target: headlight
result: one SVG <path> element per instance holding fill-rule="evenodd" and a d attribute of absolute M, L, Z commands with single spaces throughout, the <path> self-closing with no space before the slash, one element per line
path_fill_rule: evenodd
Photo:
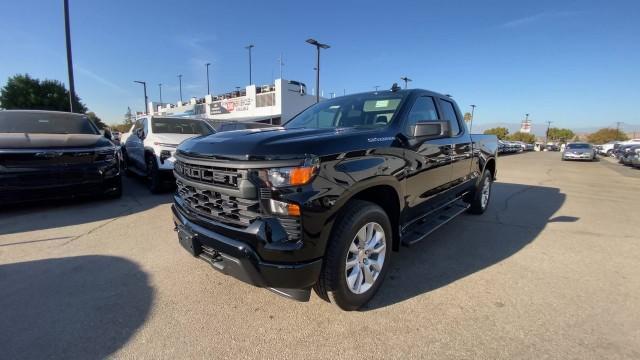
<path fill-rule="evenodd" d="M 117 157 L 117 151 L 114 147 L 114 149 L 101 150 L 96 153 L 96 161 L 114 161 Z"/>
<path fill-rule="evenodd" d="M 312 158 L 307 160 L 306 160 L 304 165 L 300 167 L 272 168 L 267 170 L 267 179 L 271 186 L 278 187 L 303 185 L 309 183 L 317 173 L 319 168 L 319 158 Z"/>

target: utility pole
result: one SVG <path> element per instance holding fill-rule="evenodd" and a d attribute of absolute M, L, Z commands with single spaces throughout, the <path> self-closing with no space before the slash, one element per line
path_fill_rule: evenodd
<path fill-rule="evenodd" d="M 553 122 L 551 121 L 547 121 L 548 126 L 547 127 L 546 133 L 545 144 L 546 146 L 548 143 L 549 134 L 550 124 Z"/>
<path fill-rule="evenodd" d="M 282 79 L 283 73 L 283 65 L 284 67 L 283 56 L 281 52 L 279 59 L 278 58 L 279 66 L 279 75 L 280 79 Z"/>
<path fill-rule="evenodd" d="M 75 96 L 75 88 L 74 81 L 73 66 L 71 44 L 70 24 L 69 15 L 69 7 L 68 0 L 64 0 L 64 16 L 65 26 L 66 46 L 67 62 L 69 82 L 69 92 L 70 112 L 74 112 L 73 105 L 73 100 Z"/>
<path fill-rule="evenodd" d="M 343 88 L 343 96 L 346 96 L 346 88 Z"/>
<path fill-rule="evenodd" d="M 177 76 L 179 79 L 179 88 L 180 102 L 184 101 L 183 100 L 182 93 L 182 82 L 181 80 L 183 75 L 181 74 L 177 75 Z"/>
<path fill-rule="evenodd" d="M 209 66 L 212 64 L 210 63 L 206 63 L 205 65 L 206 69 L 206 73 L 207 87 L 207 94 L 209 95 L 211 94 L 210 89 L 209 71 Z"/>
<path fill-rule="evenodd" d="M 144 81 L 135 81 L 133 82 L 141 84 L 143 85 L 144 93 L 144 105 L 145 103 L 144 110 L 144 114 L 148 114 L 148 111 L 147 106 L 148 102 L 146 86 L 146 82 Z"/>
<path fill-rule="evenodd" d="M 377 89 L 381 86 L 375 85 L 377 86 L 374 86 L 376 92 L 379 90 Z"/>
<path fill-rule="evenodd" d="M 320 49 L 327 49 L 331 47 L 327 44 L 325 44 L 321 43 L 314 39 L 311 38 L 306 40 L 306 42 L 316 47 L 317 51 L 316 72 L 316 101 L 318 104 L 320 97 Z"/>
<path fill-rule="evenodd" d="M 330 92 L 329 95 L 330 93 L 330 98 L 334 98 L 335 96 L 335 92 Z"/>
<path fill-rule="evenodd" d="M 474 111 L 476 107 L 477 106 L 473 104 L 469 106 L 472 108 L 470 123 L 469 130 L 470 131 L 471 131 L 473 122 L 474 115 Z"/>
<path fill-rule="evenodd" d="M 245 49 L 247 49 L 249 53 L 249 85 L 252 85 L 252 60 L 251 56 L 252 50 L 255 46 L 251 44 L 247 46 L 245 46 Z"/>
<path fill-rule="evenodd" d="M 410 82 L 413 80 L 411 79 L 406 76 L 399 78 L 404 81 L 405 85 L 405 89 L 409 88 L 408 87 L 408 82 Z"/>
<path fill-rule="evenodd" d="M 159 88 L 160 102 L 161 105 L 163 105 L 162 94 L 162 83 L 160 83 L 158 84 Z"/>
<path fill-rule="evenodd" d="M 621 122 L 616 122 L 616 140 L 619 140 L 620 138 L 620 128 Z"/>

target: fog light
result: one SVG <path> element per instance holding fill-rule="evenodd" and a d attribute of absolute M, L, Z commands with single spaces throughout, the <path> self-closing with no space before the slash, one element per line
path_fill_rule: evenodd
<path fill-rule="evenodd" d="M 300 209 L 299 205 L 275 200 L 271 199 L 269 203 L 270 210 L 272 214 L 280 215 L 293 216 L 300 216 Z"/>
<path fill-rule="evenodd" d="M 161 150 L 160 155 L 160 160 L 163 165 L 164 163 L 164 161 L 169 158 L 171 157 L 171 152 L 168 150 Z"/>

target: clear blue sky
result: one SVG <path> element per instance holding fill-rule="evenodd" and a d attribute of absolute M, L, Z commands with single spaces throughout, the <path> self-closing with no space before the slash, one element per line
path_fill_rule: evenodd
<path fill-rule="evenodd" d="M 321 87 L 326 93 L 370 91 L 376 85 L 386 88 L 405 74 L 414 80 L 410 85 L 451 94 L 465 111 L 470 103 L 477 104 L 476 123 L 519 122 L 527 111 L 535 122 L 554 121 L 555 125 L 578 128 L 613 124 L 617 121 L 640 125 L 640 1 L 346 1 L 250 1 L 70 0 L 76 83 L 76 90 L 88 107 L 109 123 L 119 122 L 129 105 L 134 110 L 142 110 L 142 88 L 132 80 L 147 80 L 150 99 L 158 100 L 158 83 L 163 83 L 163 100 L 178 101 L 177 73 L 183 73 L 184 98 L 206 94 L 205 63 L 211 61 L 214 92 L 228 91 L 248 83 L 247 43 L 255 44 L 253 55 L 254 83 L 263 84 L 278 76 L 278 56 L 284 54 L 284 78 L 304 81 L 310 90 L 314 85 L 315 50 L 304 40 L 313 37 L 332 46 L 323 53 Z M 35 77 L 57 79 L 67 83 L 65 55 L 62 0 L 3 0 L 0 5 L 0 87 L 15 73 L 28 73 Z"/>

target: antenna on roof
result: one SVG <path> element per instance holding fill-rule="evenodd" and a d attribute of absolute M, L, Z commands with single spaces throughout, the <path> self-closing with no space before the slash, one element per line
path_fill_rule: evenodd
<path fill-rule="evenodd" d="M 393 83 L 393 84 L 390 90 L 393 92 L 395 92 L 401 89 L 398 85 L 397 83 Z"/>

